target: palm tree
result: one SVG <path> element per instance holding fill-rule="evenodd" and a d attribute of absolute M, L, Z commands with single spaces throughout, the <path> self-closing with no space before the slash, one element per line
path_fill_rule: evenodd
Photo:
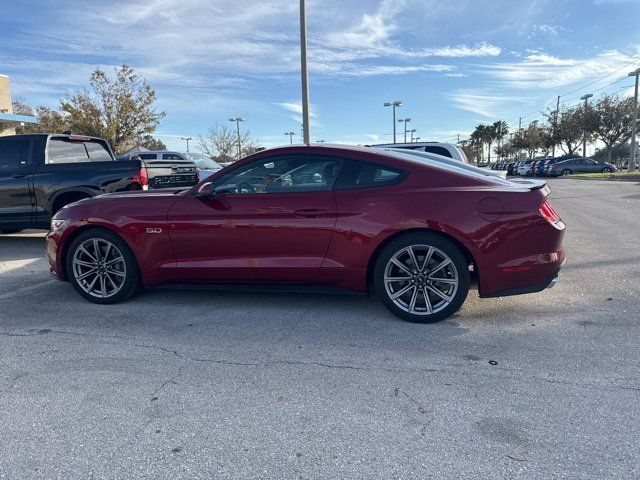
<path fill-rule="evenodd" d="M 500 146 L 502 146 L 502 142 L 504 138 L 508 135 L 509 131 L 508 124 L 504 121 L 497 121 L 491 125 L 491 129 L 493 134 L 493 140 L 499 142 Z"/>

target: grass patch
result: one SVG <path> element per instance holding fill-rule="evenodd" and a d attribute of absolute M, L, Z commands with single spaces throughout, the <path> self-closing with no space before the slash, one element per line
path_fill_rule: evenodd
<path fill-rule="evenodd" d="M 584 180 L 604 180 L 625 181 L 640 182 L 640 173 L 636 172 L 618 172 L 614 173 L 591 173 L 573 174 L 567 178 L 572 178 Z"/>

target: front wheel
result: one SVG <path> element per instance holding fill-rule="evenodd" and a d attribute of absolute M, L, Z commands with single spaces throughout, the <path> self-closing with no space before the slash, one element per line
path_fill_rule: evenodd
<path fill-rule="evenodd" d="M 466 259 L 457 246 L 450 241 L 437 235 L 429 233 L 411 233 L 403 236 L 391 242 L 381 253 L 376 262 L 374 274 L 374 284 L 376 292 L 388 310 L 397 316 L 407 321 L 419 323 L 431 323 L 443 320 L 454 314 L 463 305 L 469 290 L 469 271 Z"/>
<path fill-rule="evenodd" d="M 607 167 L 603 168 L 601 173 L 605 174 L 612 173 L 612 172 L 611 168 Z"/>
<path fill-rule="evenodd" d="M 66 268 L 67 276 L 74 287 L 84 298 L 94 303 L 103 304 L 113 304 L 127 300 L 139 290 L 140 282 L 139 270 L 135 257 L 124 240 L 111 231 L 100 229 L 94 229 L 82 233 L 74 239 L 68 250 L 66 261 Z"/>
<path fill-rule="evenodd" d="M 572 171 L 568 169 L 564 169 L 564 171 L 563 169 L 561 173 L 562 175 L 563 176 L 567 176 L 572 174 Z"/>

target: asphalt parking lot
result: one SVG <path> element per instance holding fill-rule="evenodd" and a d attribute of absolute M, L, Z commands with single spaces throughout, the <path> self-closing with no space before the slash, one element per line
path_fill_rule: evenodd
<path fill-rule="evenodd" d="M 0 236 L 0 478 L 84 479 L 235 478 L 412 478 L 459 479 L 516 478 L 627 479 L 640 477 L 640 184 L 559 179 L 550 181 L 553 203 L 568 225 L 565 243 L 569 257 L 556 288 L 528 296 L 480 300 L 473 291 L 457 317 L 436 325 L 414 325 L 397 320 L 374 299 L 355 296 L 152 290 L 122 305 L 102 307 L 85 302 L 70 286 L 50 279 L 43 253 L 43 233 Z"/>

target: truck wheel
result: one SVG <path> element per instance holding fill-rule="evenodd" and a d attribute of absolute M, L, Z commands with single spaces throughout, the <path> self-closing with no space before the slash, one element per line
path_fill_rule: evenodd
<path fill-rule="evenodd" d="M 470 277 L 467 261 L 457 246 L 445 238 L 429 233 L 412 233 L 404 235 L 393 241 L 381 252 L 375 264 L 374 277 L 375 291 L 388 310 L 402 319 L 417 323 L 431 323 L 443 320 L 454 314 L 463 304 L 469 291 Z"/>
<path fill-rule="evenodd" d="M 113 304 L 125 301 L 136 293 L 139 289 L 141 284 L 138 265 L 134 255 L 122 238 L 110 231 L 103 229 L 93 229 L 84 232 L 74 239 L 70 246 L 66 256 L 66 270 L 67 276 L 74 287 L 84 298 L 94 303 L 103 304 Z"/>

